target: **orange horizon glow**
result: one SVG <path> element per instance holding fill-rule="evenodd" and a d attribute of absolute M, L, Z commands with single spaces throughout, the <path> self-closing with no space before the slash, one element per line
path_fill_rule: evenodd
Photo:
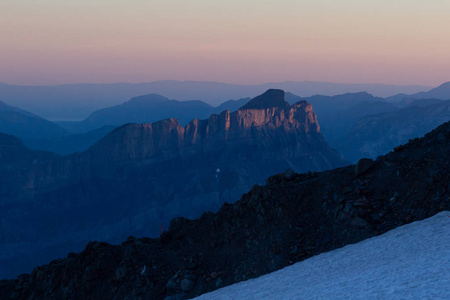
<path fill-rule="evenodd" d="M 19 3 L 5 3 L 0 2 L 0 81 L 15 84 L 52 84 L 75 83 L 140 82 L 171 79 L 176 80 L 200 80 L 247 84 L 270 82 L 311 80 L 346 83 L 375 83 L 437 85 L 450 79 L 450 2 L 435 0 L 425 2 L 417 0 L 341 1 L 337 3 L 330 0 L 273 2 L 269 1 L 221 2 L 198 0 L 187 2 L 170 0 L 162 1 L 131 0 L 125 3 L 117 0 L 80 1 L 72 3 L 61 3 L 55 0 L 24 0 Z"/>

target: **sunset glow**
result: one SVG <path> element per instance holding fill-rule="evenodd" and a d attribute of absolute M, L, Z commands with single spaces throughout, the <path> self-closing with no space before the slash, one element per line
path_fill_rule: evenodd
<path fill-rule="evenodd" d="M 378 83 L 436 85 L 450 79 L 450 2 L 438 0 L 422 1 L 417 0 L 339 1 L 324 0 L 314 1 L 231 1 L 177 0 L 155 1 L 134 0 L 128 1 L 106 0 L 66 2 L 51 0 L 33 0 L 14 1 L 0 0 L 0 81 L 15 84 L 53 84 L 91 82 L 140 82 L 169 79 L 182 80 L 203 80 L 250 84 L 272 81 L 305 80 L 361 83 L 365 82 Z"/>

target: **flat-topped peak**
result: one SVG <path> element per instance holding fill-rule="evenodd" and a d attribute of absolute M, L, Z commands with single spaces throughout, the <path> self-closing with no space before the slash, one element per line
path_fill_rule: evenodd
<path fill-rule="evenodd" d="M 253 109 L 263 109 L 275 107 L 283 108 L 288 108 L 289 106 L 288 102 L 286 102 L 285 97 L 285 91 L 278 89 L 269 89 L 263 94 L 256 97 L 251 100 L 245 105 L 240 108 L 240 110 Z"/>

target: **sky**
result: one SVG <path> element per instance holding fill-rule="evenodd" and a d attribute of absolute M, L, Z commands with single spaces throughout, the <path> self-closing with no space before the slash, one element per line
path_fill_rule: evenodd
<path fill-rule="evenodd" d="M 450 79 L 450 1 L 446 0 L 285 0 L 281 1 L 255 0 L 236 1 L 194 0 L 187 1 L 177 0 L 85 0 L 71 1 L 49 0 L 0 0 L 0 82 L 37 85 L 75 83 L 143 82 L 162 80 L 201 80 L 248 84 L 289 80 L 300 81 L 304 80 L 349 83 L 373 83 L 438 85 Z"/>

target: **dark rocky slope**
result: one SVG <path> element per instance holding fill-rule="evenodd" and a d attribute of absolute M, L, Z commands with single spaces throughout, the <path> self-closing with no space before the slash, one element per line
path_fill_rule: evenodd
<path fill-rule="evenodd" d="M 185 127 L 181 126 L 175 118 L 148 124 L 129 124 L 114 130 L 85 152 L 58 158 L 49 162 L 33 164 L 14 185 L 16 192 L 9 200 L 15 205 L 8 205 L 0 198 L 0 210 L 2 214 L 2 229 L 11 233 L 6 236 L 0 236 L 0 278 L 17 275 L 54 258 L 66 256 L 69 251 L 80 251 L 93 238 L 117 244 L 129 235 L 158 236 L 161 226 L 167 228 L 172 218 L 182 216 L 192 218 L 198 217 L 206 210 L 217 211 L 224 202 L 235 202 L 256 183 L 262 184 L 267 177 L 289 168 L 299 172 L 330 169 L 347 164 L 339 154 L 328 146 L 320 132 L 316 117 L 310 105 L 303 101 L 291 106 L 284 102 L 284 91 L 276 90 L 263 95 L 264 105 L 259 105 L 257 109 L 241 109 L 235 112 L 224 111 L 205 120 L 193 120 Z"/>
<path fill-rule="evenodd" d="M 290 171 L 269 178 L 264 186 L 255 186 L 234 205 L 225 204 L 217 214 L 205 213 L 200 219 L 192 221 L 180 218 L 172 220 L 169 230 L 158 239 L 138 238 L 131 237 L 120 245 L 92 242 L 79 254 L 70 254 L 67 258 L 54 261 L 48 265 L 36 268 L 32 274 L 21 275 L 18 279 L 0 282 L 0 298 L 56 299 L 178 299 L 189 298 L 227 285 L 270 272 L 311 256 L 380 234 L 403 224 L 429 217 L 440 211 L 450 209 L 450 121 L 420 139 L 416 139 L 375 161 L 363 159 L 356 165 L 319 173 L 297 174 Z"/>

